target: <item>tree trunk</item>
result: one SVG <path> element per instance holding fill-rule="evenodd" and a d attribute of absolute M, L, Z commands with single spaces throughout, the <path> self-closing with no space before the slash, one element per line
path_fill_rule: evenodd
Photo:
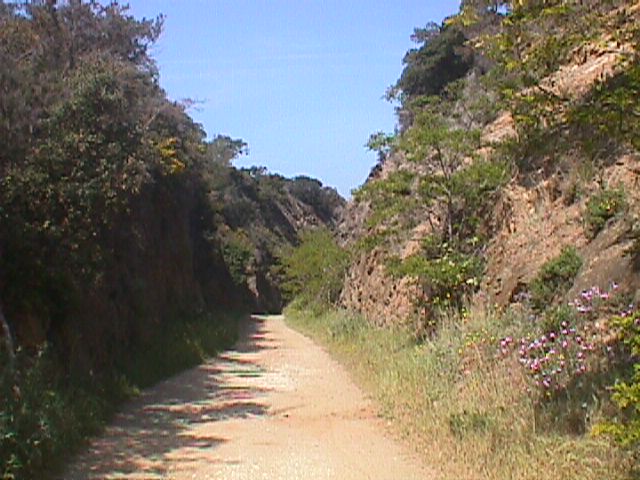
<path fill-rule="evenodd" d="M 7 351 L 8 363 L 8 367 L 11 372 L 14 369 L 15 363 L 15 352 L 14 347 L 13 340 L 9 326 L 3 313 L 2 307 L 0 304 L 0 327 L 2 330 L 2 334 L 4 338 L 5 347 Z"/>

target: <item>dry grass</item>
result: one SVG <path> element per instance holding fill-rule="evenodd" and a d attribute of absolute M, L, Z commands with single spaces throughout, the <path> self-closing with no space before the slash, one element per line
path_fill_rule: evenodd
<path fill-rule="evenodd" d="M 631 459 L 605 440 L 583 435 L 560 434 L 540 424 L 534 403 L 526 392 L 526 381 L 516 361 L 495 359 L 495 340 L 502 335 L 516 335 L 525 326 L 523 319 L 478 310 L 464 316 L 451 315 L 444 320 L 437 336 L 428 342 L 418 343 L 406 332 L 375 330 L 362 319 L 344 312 L 330 312 L 317 316 L 292 308 L 286 311 L 288 320 L 292 325 L 325 345 L 329 350 L 350 367 L 360 384 L 377 397 L 383 414 L 394 421 L 398 429 L 423 457 L 425 462 L 439 469 L 442 479 L 511 479 L 524 480 L 546 478 L 591 480 L 627 480 Z"/>

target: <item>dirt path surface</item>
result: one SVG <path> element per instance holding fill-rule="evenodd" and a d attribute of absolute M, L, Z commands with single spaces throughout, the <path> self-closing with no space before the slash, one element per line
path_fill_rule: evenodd
<path fill-rule="evenodd" d="M 75 460 L 64 476 L 64 480 L 158 479 L 293 480 L 340 479 L 412 480 L 433 477 L 385 433 L 383 423 L 376 416 L 372 405 L 352 382 L 344 369 L 310 340 L 287 327 L 281 317 L 254 317 L 247 325 L 241 341 L 235 348 L 204 364 L 158 385 L 127 405 L 101 437 L 93 441 L 85 453 Z"/>

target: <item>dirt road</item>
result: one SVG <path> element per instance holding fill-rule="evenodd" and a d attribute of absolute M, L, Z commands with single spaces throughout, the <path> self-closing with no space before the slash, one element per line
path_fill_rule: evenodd
<path fill-rule="evenodd" d="M 293 480 L 348 479 L 404 480 L 432 478 L 427 472 L 385 433 L 384 425 L 376 416 L 372 405 L 352 382 L 342 367 L 311 341 L 286 326 L 281 317 L 255 317 L 247 325 L 242 340 L 235 348 L 204 364 L 158 385 L 127 405 L 101 437 L 95 440 L 67 471 L 63 478 L 68 480 L 155 479 Z"/>

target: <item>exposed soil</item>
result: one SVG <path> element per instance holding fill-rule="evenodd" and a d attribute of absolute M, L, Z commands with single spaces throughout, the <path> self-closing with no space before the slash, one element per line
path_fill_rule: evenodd
<path fill-rule="evenodd" d="M 288 328 L 281 317 L 255 317 L 247 323 L 241 342 L 235 348 L 204 364 L 154 387 L 126 406 L 100 438 L 95 439 L 68 469 L 64 478 L 69 480 L 146 479 L 220 479 L 231 480 L 288 479 L 350 479 L 403 480 L 433 478 L 432 474 L 386 433 L 384 422 L 377 417 L 374 406 L 352 382 L 345 370 L 309 339 Z"/>

